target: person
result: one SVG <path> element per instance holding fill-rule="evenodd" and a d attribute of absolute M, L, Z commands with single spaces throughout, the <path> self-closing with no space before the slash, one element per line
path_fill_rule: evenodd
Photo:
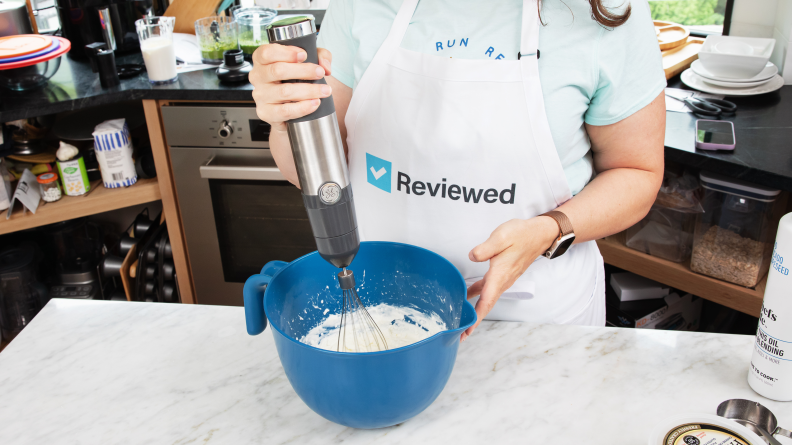
<path fill-rule="evenodd" d="M 663 181 L 664 99 L 665 80 L 657 39 L 646 0 L 613 5 L 607 0 L 521 0 L 332 0 L 318 34 L 319 65 L 303 63 L 307 54 L 299 48 L 274 44 L 261 46 L 253 55 L 254 67 L 250 75 L 258 117 L 271 124 L 270 150 L 282 174 L 295 185 L 299 184 L 284 122 L 314 112 L 321 99 L 332 94 L 347 155 L 361 239 L 396 241 L 424 247 L 449 259 L 462 272 L 479 319 L 492 319 L 603 326 L 605 319 L 604 264 L 594 240 L 628 229 L 647 214 Z M 315 80 L 326 76 L 327 85 L 282 82 L 291 79 Z M 462 333 L 463 341 L 479 323 Z"/>

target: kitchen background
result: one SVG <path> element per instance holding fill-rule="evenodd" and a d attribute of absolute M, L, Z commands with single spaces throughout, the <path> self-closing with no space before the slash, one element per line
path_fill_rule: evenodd
<path fill-rule="evenodd" d="M 53 202 L 41 202 L 34 215 L 17 202 L 8 219 L 0 217 L 0 251 L 15 248 L 33 252 L 29 257 L 18 252 L 0 259 L 0 326 L 3 334 L 1 348 L 26 326 L 49 297 L 241 305 L 241 282 L 270 259 L 291 260 L 315 249 L 299 193 L 281 178 L 266 150 L 269 127 L 256 118 L 248 85 L 228 85 L 218 81 L 213 70 L 180 71 L 178 83 L 153 90 L 143 75 L 104 89 L 88 64 L 73 49 L 47 87 L 27 93 L 4 92 L 0 95 L 0 122 L 5 122 L 0 166 L 8 179 L 6 193 L 16 190 L 17 182 L 26 168 L 35 173 L 58 172 L 55 151 L 62 142 L 75 146 L 83 155 L 90 191 L 80 196 L 65 196 Z M 692 140 L 679 145 L 672 138 L 681 118 L 689 132 L 688 113 L 670 113 L 667 139 L 667 177 L 655 208 L 637 227 L 599 242 L 608 264 L 608 324 L 618 327 L 754 334 L 778 218 L 787 211 L 792 173 L 783 162 L 749 165 L 736 157 L 754 150 L 777 152 L 786 130 L 767 129 L 771 136 L 756 136 L 750 130 L 738 134 L 739 145 L 734 158 L 703 154 L 690 148 Z M 776 45 L 771 59 L 783 74 L 792 54 L 792 0 L 673 0 L 651 2 L 654 19 L 680 22 L 694 34 L 718 33 L 726 25 L 731 35 L 776 38 Z M 102 185 L 93 134 L 97 125 L 113 118 L 125 118 L 136 163 L 137 184 L 112 190 Z M 746 101 L 739 116 L 781 114 L 792 97 L 785 89 Z M 31 0 L 39 33 L 59 33 L 61 16 L 56 7 L 67 0 Z M 294 6 L 311 8 L 320 22 L 326 2 L 291 2 Z M 118 54 L 118 64 L 140 63 L 138 54 Z M 12 289 L 10 283 L 24 272 L 31 285 Z M 737 236 L 726 246 L 719 231 L 729 231 Z M 156 1 L 136 2 L 164 10 L 168 5 Z M 792 83 L 792 69 L 786 70 L 786 84 Z M 294 12 L 281 5 L 280 15 Z M 706 236 L 713 227 L 719 234 Z"/>

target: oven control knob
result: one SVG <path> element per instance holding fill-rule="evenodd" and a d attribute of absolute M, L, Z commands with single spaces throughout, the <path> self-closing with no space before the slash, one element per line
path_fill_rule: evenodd
<path fill-rule="evenodd" d="M 218 133 L 219 137 L 222 138 L 227 138 L 231 136 L 233 132 L 233 128 L 227 121 L 223 121 L 220 126 Z"/>

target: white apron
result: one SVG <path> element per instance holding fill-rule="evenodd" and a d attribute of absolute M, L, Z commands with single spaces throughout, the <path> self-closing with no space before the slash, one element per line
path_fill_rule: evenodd
<path fill-rule="evenodd" d="M 535 0 L 523 1 L 521 60 L 471 60 L 447 58 L 410 51 L 399 47 L 419 0 L 404 0 L 387 37 L 356 87 L 345 119 L 349 152 L 349 166 L 361 239 L 395 241 L 424 247 L 446 257 L 458 268 L 469 285 L 485 276 L 490 262 L 476 263 L 469 260 L 468 251 L 486 240 L 495 228 L 513 218 L 528 219 L 552 210 L 572 197 L 549 129 L 538 72 L 537 51 L 540 24 Z M 487 319 L 594 325 L 604 326 L 604 273 L 601 257 L 594 241 L 575 245 L 564 255 L 554 260 L 539 257 L 496 304 Z"/>

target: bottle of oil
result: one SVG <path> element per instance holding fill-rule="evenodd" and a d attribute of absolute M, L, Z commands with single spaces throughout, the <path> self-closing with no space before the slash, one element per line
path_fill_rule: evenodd
<path fill-rule="evenodd" d="M 762 310 L 760 315 L 748 377 L 748 382 L 754 391 L 767 398 L 780 401 L 792 401 L 792 277 L 790 271 L 792 260 L 792 213 L 784 216 L 780 221 L 765 292 Z"/>

